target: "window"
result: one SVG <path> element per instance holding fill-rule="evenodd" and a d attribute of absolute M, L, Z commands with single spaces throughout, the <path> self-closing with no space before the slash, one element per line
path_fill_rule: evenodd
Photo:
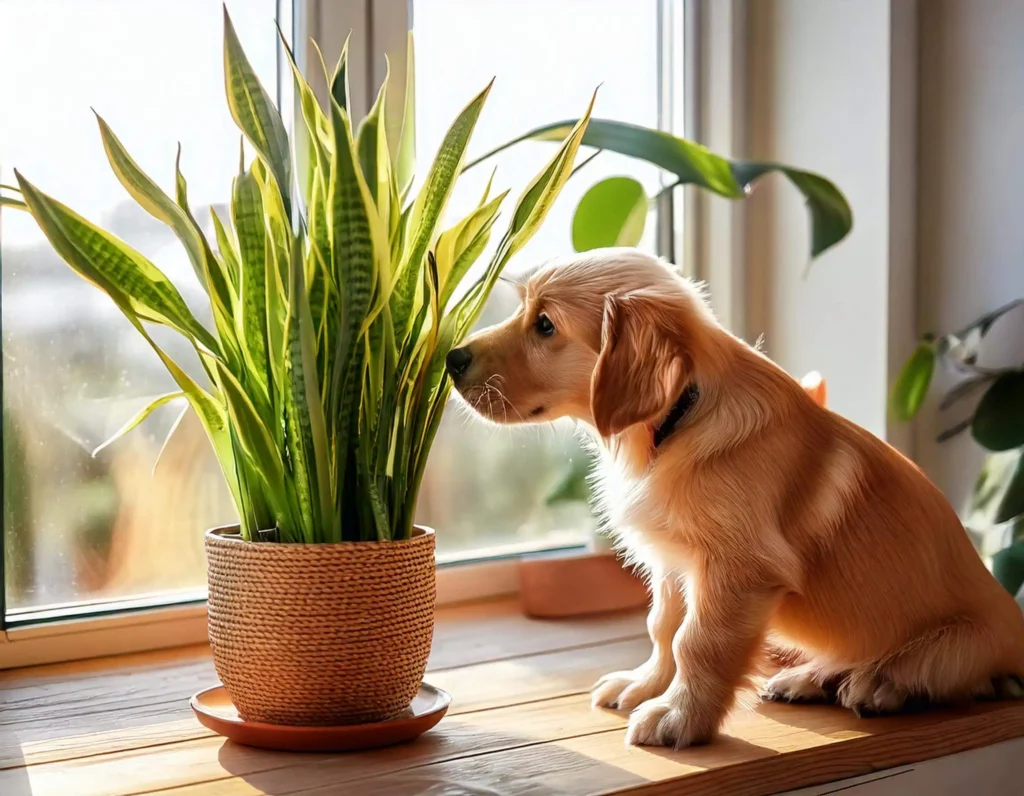
<path fill-rule="evenodd" d="M 607 0 L 520 0 L 514 3 L 492 0 L 416 0 L 410 4 L 416 51 L 417 165 L 422 177 L 453 118 L 493 75 L 497 78 L 471 142 L 470 156 L 486 151 L 535 126 L 581 115 L 594 89 L 601 84 L 594 115 L 658 127 L 660 115 L 659 0 Z M 582 501 L 545 505 L 545 497 L 575 459 L 585 458 L 568 421 L 551 426 L 492 429 L 452 405 L 440 429 L 422 489 L 418 518 L 437 529 L 440 554 L 479 553 L 483 550 L 584 543 L 595 522 Z M 513 272 L 572 250 L 570 232 L 573 210 L 586 190 L 601 178 L 624 173 L 640 179 L 651 194 L 657 191 L 660 176 L 655 168 L 605 151 L 568 183 L 539 233 L 509 266 Z M 459 184 L 448 211 L 450 224 L 472 210 L 495 166 L 495 187 L 518 196 L 552 153 L 553 144 L 525 143 L 468 172 Z M 507 317 L 518 303 L 513 288 L 499 283 L 480 323 L 484 327 Z M 649 223 L 641 246 L 655 250 L 655 223 Z M 491 248 L 496 246 L 504 221 L 499 219 Z"/>
<path fill-rule="evenodd" d="M 16 617 L 27 609 L 205 587 L 202 529 L 232 521 L 233 507 L 199 423 L 187 412 L 153 473 L 158 453 L 182 406 L 165 406 L 138 429 L 93 458 L 91 452 L 152 397 L 175 388 L 158 360 L 105 295 L 78 277 L 57 257 L 28 215 L 5 210 L 2 221 L 4 528 L 7 609 Z M 14 166 L 42 189 L 121 236 L 187 288 L 193 270 L 172 232 L 142 211 L 118 183 L 106 161 L 91 106 L 102 115 L 143 168 L 167 189 L 173 187 L 175 151 L 180 140 L 191 205 L 208 226 L 208 208 L 226 203 L 238 160 L 239 137 L 223 99 L 221 0 L 0 0 L 0 182 L 12 183 Z M 247 52 L 266 86 L 277 84 L 276 0 L 229 0 L 228 7 Z M 184 296 L 202 318 L 201 287 L 194 281 Z M 189 352 L 169 334 L 162 339 L 180 362 L 188 362 Z"/>
<path fill-rule="evenodd" d="M 174 389 L 163 367 L 105 295 L 80 279 L 55 255 L 29 216 L 5 209 L 0 217 L 3 389 L 3 555 L 6 616 L 11 626 L 105 608 L 202 600 L 205 584 L 202 530 L 234 521 L 234 508 L 199 423 L 179 405 L 164 406 L 133 432 L 93 457 L 92 451 L 153 397 Z M 208 210 L 225 211 L 240 141 L 223 99 L 221 0 L 0 0 L 0 182 L 11 183 L 15 166 L 41 188 L 122 237 L 172 276 L 201 320 L 209 313 L 184 252 L 170 231 L 139 208 L 109 170 L 90 106 L 100 112 L 144 170 L 170 189 L 178 141 L 191 204 L 212 238 Z M 365 3 L 290 0 L 227 0 L 234 24 L 264 85 L 288 94 L 273 22 L 283 16 L 324 43 L 328 61 L 335 59 L 346 30 L 354 28 L 352 79 L 376 91 L 384 42 L 402 42 L 410 23 L 416 32 L 418 169 L 423 176 L 449 123 L 492 75 L 498 77 L 470 151 L 482 152 L 533 126 L 579 115 L 600 83 L 597 115 L 653 126 L 666 126 L 665 13 L 683 0 L 422 0 L 371 0 Z M 441 560 L 489 557 L 526 548 L 578 545 L 586 540 L 595 522 L 583 502 L 546 503 L 545 497 L 569 464 L 584 457 L 569 424 L 512 430 L 490 428 L 453 406 L 441 427 L 421 495 L 419 521 L 437 528 Z M 596 180 L 615 174 L 635 175 L 653 193 L 662 178 L 652 167 L 604 152 L 569 182 L 543 229 L 511 265 L 514 270 L 571 250 L 570 221 L 577 201 Z M 449 208 L 450 222 L 467 213 L 495 165 L 497 185 L 517 196 L 552 151 L 552 144 L 523 144 L 467 174 Z M 508 315 L 517 300 L 500 284 L 480 323 L 491 324 Z M 202 381 L 194 355 L 171 334 L 154 336 Z M 642 246 L 657 249 L 656 223 L 649 223 Z M 452 593 L 472 597 L 462 575 Z"/>

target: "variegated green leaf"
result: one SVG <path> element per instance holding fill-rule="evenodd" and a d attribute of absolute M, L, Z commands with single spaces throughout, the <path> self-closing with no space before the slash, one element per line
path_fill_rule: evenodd
<path fill-rule="evenodd" d="M 96 457 L 99 453 L 143 422 L 154 411 L 164 405 L 178 399 L 184 398 L 185 394 L 180 390 L 159 396 L 148 403 L 110 437 L 92 451 L 92 456 Z"/>
<path fill-rule="evenodd" d="M 58 254 L 83 277 L 102 289 L 117 301 L 126 304 L 141 319 L 170 326 L 213 351 L 219 350 L 218 342 L 194 317 L 177 290 L 162 271 L 139 253 L 112 235 L 98 228 L 59 202 L 41 192 L 15 171 L 29 210 Z"/>
<path fill-rule="evenodd" d="M 440 304 L 443 309 L 466 273 L 482 252 L 488 242 L 490 230 L 496 219 L 501 205 L 508 192 L 506 191 L 488 202 L 483 203 L 453 227 L 445 231 L 439 237 L 435 248 L 440 287 Z"/>
<path fill-rule="evenodd" d="M 349 91 L 348 66 L 348 58 L 351 33 L 345 39 L 340 56 L 330 80 L 330 88 L 333 99 L 341 108 L 347 112 L 351 106 Z"/>
<path fill-rule="evenodd" d="M 268 325 L 266 308 L 267 302 L 266 270 L 268 245 L 260 186 L 251 170 L 236 177 L 233 182 L 232 219 L 240 245 L 240 310 L 235 319 L 237 335 L 252 383 L 260 386 L 267 400 L 272 404 L 271 375 L 267 341 Z"/>
<path fill-rule="evenodd" d="M 270 96 L 261 84 L 242 48 L 225 6 L 224 13 L 224 69 L 227 100 L 231 114 L 239 128 L 268 165 L 281 193 L 286 215 L 290 216 L 291 158 L 286 130 L 279 112 Z"/>
<path fill-rule="evenodd" d="M 294 245 L 291 261 L 290 304 L 286 330 L 284 409 L 292 480 L 295 487 L 300 516 L 308 542 L 331 538 L 335 534 L 334 507 L 329 470 L 326 426 L 316 372 L 315 335 L 306 292 L 301 242 L 297 240 Z M 334 541 L 340 541 L 340 528 Z"/>
<path fill-rule="evenodd" d="M 405 329 L 404 333 L 398 335 L 398 341 L 403 341 L 410 328 L 412 319 L 418 309 L 424 259 L 453 188 L 456 177 L 461 171 L 469 141 L 492 85 L 493 81 L 467 105 L 447 132 L 423 185 L 412 207 L 404 256 L 396 277 L 396 283 L 392 299 L 392 311 L 397 330 Z"/>
<path fill-rule="evenodd" d="M 105 152 L 112 169 L 120 182 L 141 207 L 155 218 L 171 227 L 184 246 L 201 285 L 207 287 L 202 245 L 193 225 L 177 205 L 134 161 L 102 117 L 96 114 Z"/>

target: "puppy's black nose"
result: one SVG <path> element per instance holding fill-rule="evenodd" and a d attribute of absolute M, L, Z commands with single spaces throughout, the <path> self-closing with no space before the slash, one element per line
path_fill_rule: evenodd
<path fill-rule="evenodd" d="M 462 376 L 468 369 L 472 361 L 472 354 L 468 346 L 451 350 L 446 358 L 446 367 L 450 375 L 455 378 Z"/>

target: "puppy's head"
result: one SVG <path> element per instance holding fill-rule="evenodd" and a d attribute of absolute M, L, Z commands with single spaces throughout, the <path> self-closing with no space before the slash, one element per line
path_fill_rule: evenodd
<path fill-rule="evenodd" d="M 540 422 L 568 416 L 590 423 L 606 438 L 638 423 L 654 423 L 672 407 L 692 374 L 695 347 L 706 323 L 715 323 L 696 289 L 659 260 L 631 249 L 604 249 L 549 263 L 536 270 L 518 285 L 521 303 L 515 314 L 505 322 L 475 334 L 448 355 L 447 365 L 457 390 L 472 408 L 495 423 Z"/>

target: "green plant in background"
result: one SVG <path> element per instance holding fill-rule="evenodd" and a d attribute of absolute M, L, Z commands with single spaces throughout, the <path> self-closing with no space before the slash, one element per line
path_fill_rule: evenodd
<path fill-rule="evenodd" d="M 210 300 L 215 330 L 200 324 L 169 279 L 143 256 L 17 175 L 21 199 L 58 253 L 82 276 L 106 292 L 159 356 L 180 389 L 155 400 L 117 433 L 128 432 L 160 405 L 184 396 L 202 421 L 236 502 L 244 539 L 311 543 L 408 538 L 427 456 L 449 394 L 444 356 L 475 323 L 502 268 L 537 230 L 570 173 L 590 113 L 589 109 L 516 203 L 509 224 L 483 274 L 455 301 L 454 293 L 486 246 L 505 194 L 486 192 L 473 212 L 449 229 L 440 230 L 444 210 L 463 165 L 468 143 L 491 86 L 475 97 L 452 124 L 417 195 L 411 196 L 414 161 L 414 102 L 411 47 L 400 134 L 389 137 L 386 127 L 387 79 L 369 113 L 358 125 L 351 119 L 345 52 L 329 80 L 331 108 L 324 110 L 294 63 L 292 70 L 309 146 L 296 181 L 292 152 L 281 116 L 251 68 L 225 11 L 224 64 L 230 114 L 258 155 L 233 181 L 230 223 L 214 215 L 216 248 L 204 236 L 189 207 L 185 179 L 177 168 L 174 200 L 140 169 L 101 118 L 100 133 L 113 171 L 138 204 L 177 233 Z M 196 351 L 210 387 L 202 387 L 152 339 L 144 323 L 159 323 L 185 336 Z"/>
<path fill-rule="evenodd" d="M 986 314 L 958 332 L 941 336 L 925 335 L 904 365 L 891 392 L 890 405 L 893 415 L 901 421 L 908 421 L 917 415 L 928 393 L 937 362 L 941 361 L 953 369 L 960 379 L 939 402 L 939 411 L 945 411 L 982 392 L 981 397 L 973 411 L 940 433 L 936 440 L 943 442 L 969 430 L 974 440 L 989 452 L 967 506 L 965 524 L 973 531 L 986 533 L 1002 525 L 1005 532 L 1001 548 L 992 557 L 993 575 L 1015 596 L 1024 585 L 1024 427 L 1024 366 L 989 368 L 977 365 L 981 345 L 997 320 L 1024 302 L 1019 299 Z"/>
<path fill-rule="evenodd" d="M 781 164 L 732 160 L 717 155 L 700 145 L 658 130 L 613 120 L 591 119 L 583 135 L 582 145 L 597 149 L 579 168 L 605 150 L 645 161 L 673 175 L 675 179 L 662 192 L 681 185 L 692 184 L 728 199 L 745 199 L 762 176 L 777 172 L 786 177 L 805 198 L 811 222 L 811 255 L 814 259 L 845 238 L 852 228 L 852 212 L 845 198 L 832 182 L 820 175 Z M 656 197 L 649 199 L 642 185 L 631 176 L 613 176 L 597 183 L 581 198 L 572 223 L 572 241 L 575 249 L 580 252 L 607 246 L 636 246 L 642 238 L 649 205 Z M 526 141 L 562 141 L 576 128 L 579 120 L 569 120 L 536 128 L 496 148 L 469 164 L 469 168 L 516 144 Z"/>

